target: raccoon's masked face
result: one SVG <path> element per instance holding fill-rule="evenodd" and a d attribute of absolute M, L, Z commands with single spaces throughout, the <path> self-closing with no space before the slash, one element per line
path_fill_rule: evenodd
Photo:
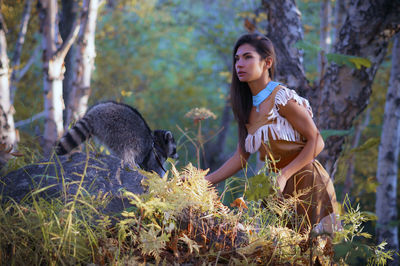
<path fill-rule="evenodd" d="M 156 148 L 157 150 L 162 152 L 164 154 L 162 154 L 165 158 L 169 157 L 174 159 L 178 159 L 178 155 L 176 151 L 176 143 L 172 134 L 170 131 L 162 130 L 155 130 L 154 133 L 154 137 Z"/>

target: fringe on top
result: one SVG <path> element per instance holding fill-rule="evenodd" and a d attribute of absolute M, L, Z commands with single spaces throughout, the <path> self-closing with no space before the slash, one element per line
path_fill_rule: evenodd
<path fill-rule="evenodd" d="M 295 130 L 286 118 L 282 117 L 279 113 L 279 106 L 285 106 L 289 100 L 294 100 L 300 105 L 304 106 L 307 110 L 312 118 L 313 117 L 313 113 L 310 105 L 307 99 L 301 97 L 293 90 L 283 87 L 277 93 L 275 97 L 275 101 L 274 105 L 272 109 L 268 115 L 268 121 L 275 120 L 275 121 L 262 126 L 258 128 L 254 134 L 248 134 L 245 141 L 245 147 L 247 152 L 254 153 L 260 148 L 263 136 L 268 136 L 269 131 L 273 140 L 300 141 L 300 133 Z M 268 142 L 268 139 L 264 140 Z"/>

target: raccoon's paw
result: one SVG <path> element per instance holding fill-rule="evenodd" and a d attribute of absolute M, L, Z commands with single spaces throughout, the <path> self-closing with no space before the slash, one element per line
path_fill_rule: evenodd
<path fill-rule="evenodd" d="M 55 153 L 58 155 L 64 155 L 68 153 L 68 151 L 59 143 L 61 142 L 57 143 L 55 147 L 54 148 Z"/>

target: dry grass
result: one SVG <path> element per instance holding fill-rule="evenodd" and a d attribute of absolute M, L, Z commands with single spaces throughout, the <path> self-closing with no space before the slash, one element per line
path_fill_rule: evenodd
<path fill-rule="evenodd" d="M 147 189 L 146 194 L 138 195 L 125 191 L 125 195 L 133 205 L 120 214 L 118 223 L 112 224 L 110 218 L 98 211 L 108 202 L 109 197 L 105 194 L 86 198 L 81 187 L 76 194 L 68 198 L 55 198 L 50 201 L 43 200 L 34 193 L 22 203 L 10 202 L 0 205 L 0 264 L 27 265 L 70 265 L 95 263 L 100 265 L 173 264 L 176 263 L 203 264 L 251 265 L 255 264 L 282 265 L 288 262 L 292 265 L 307 265 L 318 256 L 323 263 L 346 265 L 346 255 L 340 259 L 334 258 L 332 250 L 346 243 L 354 243 L 354 237 L 369 237 L 362 233 L 362 223 L 367 217 L 358 209 L 347 205 L 348 212 L 343 215 L 344 230 L 339 233 L 332 242 L 324 235 L 311 238 L 285 226 L 295 218 L 292 207 L 296 199 L 281 200 L 272 192 L 263 208 L 258 201 L 245 201 L 247 209 L 242 207 L 230 209 L 222 204 L 218 193 L 204 178 L 206 172 L 189 165 L 180 172 L 172 165 L 172 170 L 162 178 L 154 174 L 146 173 L 147 179 L 143 184 Z M 384 262 L 390 257 L 391 253 L 385 252 L 382 246 L 368 247 L 371 263 Z"/>

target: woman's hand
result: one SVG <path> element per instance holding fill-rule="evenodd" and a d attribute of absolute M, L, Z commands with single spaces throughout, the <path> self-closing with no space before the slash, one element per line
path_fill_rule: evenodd
<path fill-rule="evenodd" d="M 208 181 L 213 184 L 219 183 L 220 182 L 231 176 L 240 170 L 245 166 L 250 155 L 250 153 L 244 152 L 241 151 L 239 143 L 236 151 L 232 156 L 232 157 L 227 160 L 219 169 L 212 173 L 207 175 L 205 178 Z"/>
<path fill-rule="evenodd" d="M 289 178 L 285 172 L 283 171 L 281 171 L 277 178 L 276 183 L 276 184 L 279 189 L 279 191 L 282 195 L 284 190 L 284 189 L 286 185 L 287 181 Z"/>
<path fill-rule="evenodd" d="M 277 179 L 277 187 L 278 187 L 280 192 L 283 193 L 284 187 L 285 189 L 286 183 L 287 181 L 285 177 L 281 175 L 279 175 Z"/>

